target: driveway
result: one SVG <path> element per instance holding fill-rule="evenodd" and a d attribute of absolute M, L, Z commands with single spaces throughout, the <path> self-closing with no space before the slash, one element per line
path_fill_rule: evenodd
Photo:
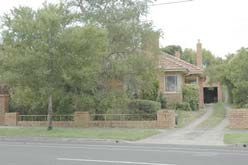
<path fill-rule="evenodd" d="M 225 118 L 220 124 L 215 127 L 211 129 L 201 129 L 197 128 L 198 125 L 207 119 L 212 115 L 213 111 L 213 105 L 206 105 L 207 112 L 201 117 L 193 122 L 187 126 L 183 128 L 170 130 L 166 130 L 160 134 L 148 138 L 140 141 L 139 142 L 143 143 L 147 143 L 168 144 L 176 144 L 197 145 L 224 145 L 223 140 L 224 133 L 225 129 L 228 125 L 228 120 Z"/>

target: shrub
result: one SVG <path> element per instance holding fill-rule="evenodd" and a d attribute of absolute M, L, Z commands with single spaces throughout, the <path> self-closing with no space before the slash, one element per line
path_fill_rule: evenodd
<path fill-rule="evenodd" d="M 191 103 L 185 102 L 181 102 L 183 103 L 177 103 L 174 105 L 174 109 L 177 110 L 191 111 L 192 110 L 190 104 Z"/>
<path fill-rule="evenodd" d="M 153 101 L 149 100 L 140 100 L 136 99 L 138 100 L 132 100 L 130 101 L 128 106 L 131 113 L 138 114 L 153 114 L 157 112 L 157 111 L 161 109 L 161 104 L 158 102 Z"/>
<path fill-rule="evenodd" d="M 184 86 L 183 89 L 183 101 L 189 103 L 190 107 L 193 111 L 198 110 L 199 106 L 199 89 L 197 85 L 193 84 L 188 84 Z"/>
<path fill-rule="evenodd" d="M 160 102 L 162 110 L 163 109 L 167 108 L 167 102 L 166 97 L 162 94 L 160 94 L 158 100 L 158 102 Z"/>

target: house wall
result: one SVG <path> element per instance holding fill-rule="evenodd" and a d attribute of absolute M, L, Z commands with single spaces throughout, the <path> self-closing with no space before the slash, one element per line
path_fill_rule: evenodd
<path fill-rule="evenodd" d="M 160 87 L 159 85 L 160 93 L 161 93 L 166 97 L 168 105 L 169 104 L 179 103 L 183 101 L 182 89 L 184 84 L 185 78 L 183 74 L 179 72 L 161 72 L 160 74 L 159 81 Z M 176 92 L 166 92 L 166 86 L 165 77 L 168 75 L 177 75 L 178 77 L 179 90 Z"/>

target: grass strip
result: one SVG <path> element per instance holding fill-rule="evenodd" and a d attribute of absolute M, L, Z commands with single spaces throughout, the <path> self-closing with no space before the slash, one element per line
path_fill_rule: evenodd
<path fill-rule="evenodd" d="M 224 137 L 224 143 L 227 144 L 248 144 L 248 133 L 236 133 L 234 134 L 225 134 Z"/>
<path fill-rule="evenodd" d="M 143 139 L 145 138 L 159 133 L 159 131 L 155 129 L 133 129 L 101 128 L 88 128 L 84 129 L 68 128 L 55 128 L 51 131 L 47 131 L 47 128 L 43 127 L 35 128 L 29 128 L 15 127 L 13 128 L 0 128 L 0 136 L 9 137 L 44 137 L 65 138 L 80 138 L 101 139 L 109 139 L 122 140 L 126 140 L 133 141 Z"/>

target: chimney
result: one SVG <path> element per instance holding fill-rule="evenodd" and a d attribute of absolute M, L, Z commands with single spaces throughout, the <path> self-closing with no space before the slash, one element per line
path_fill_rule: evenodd
<path fill-rule="evenodd" d="M 202 68 L 203 67 L 202 58 L 202 43 L 201 45 L 200 41 L 199 39 L 197 44 L 196 59 L 196 64 L 197 66 Z"/>
<path fill-rule="evenodd" d="M 175 51 L 175 57 L 180 58 L 181 58 L 181 54 L 180 51 Z"/>

